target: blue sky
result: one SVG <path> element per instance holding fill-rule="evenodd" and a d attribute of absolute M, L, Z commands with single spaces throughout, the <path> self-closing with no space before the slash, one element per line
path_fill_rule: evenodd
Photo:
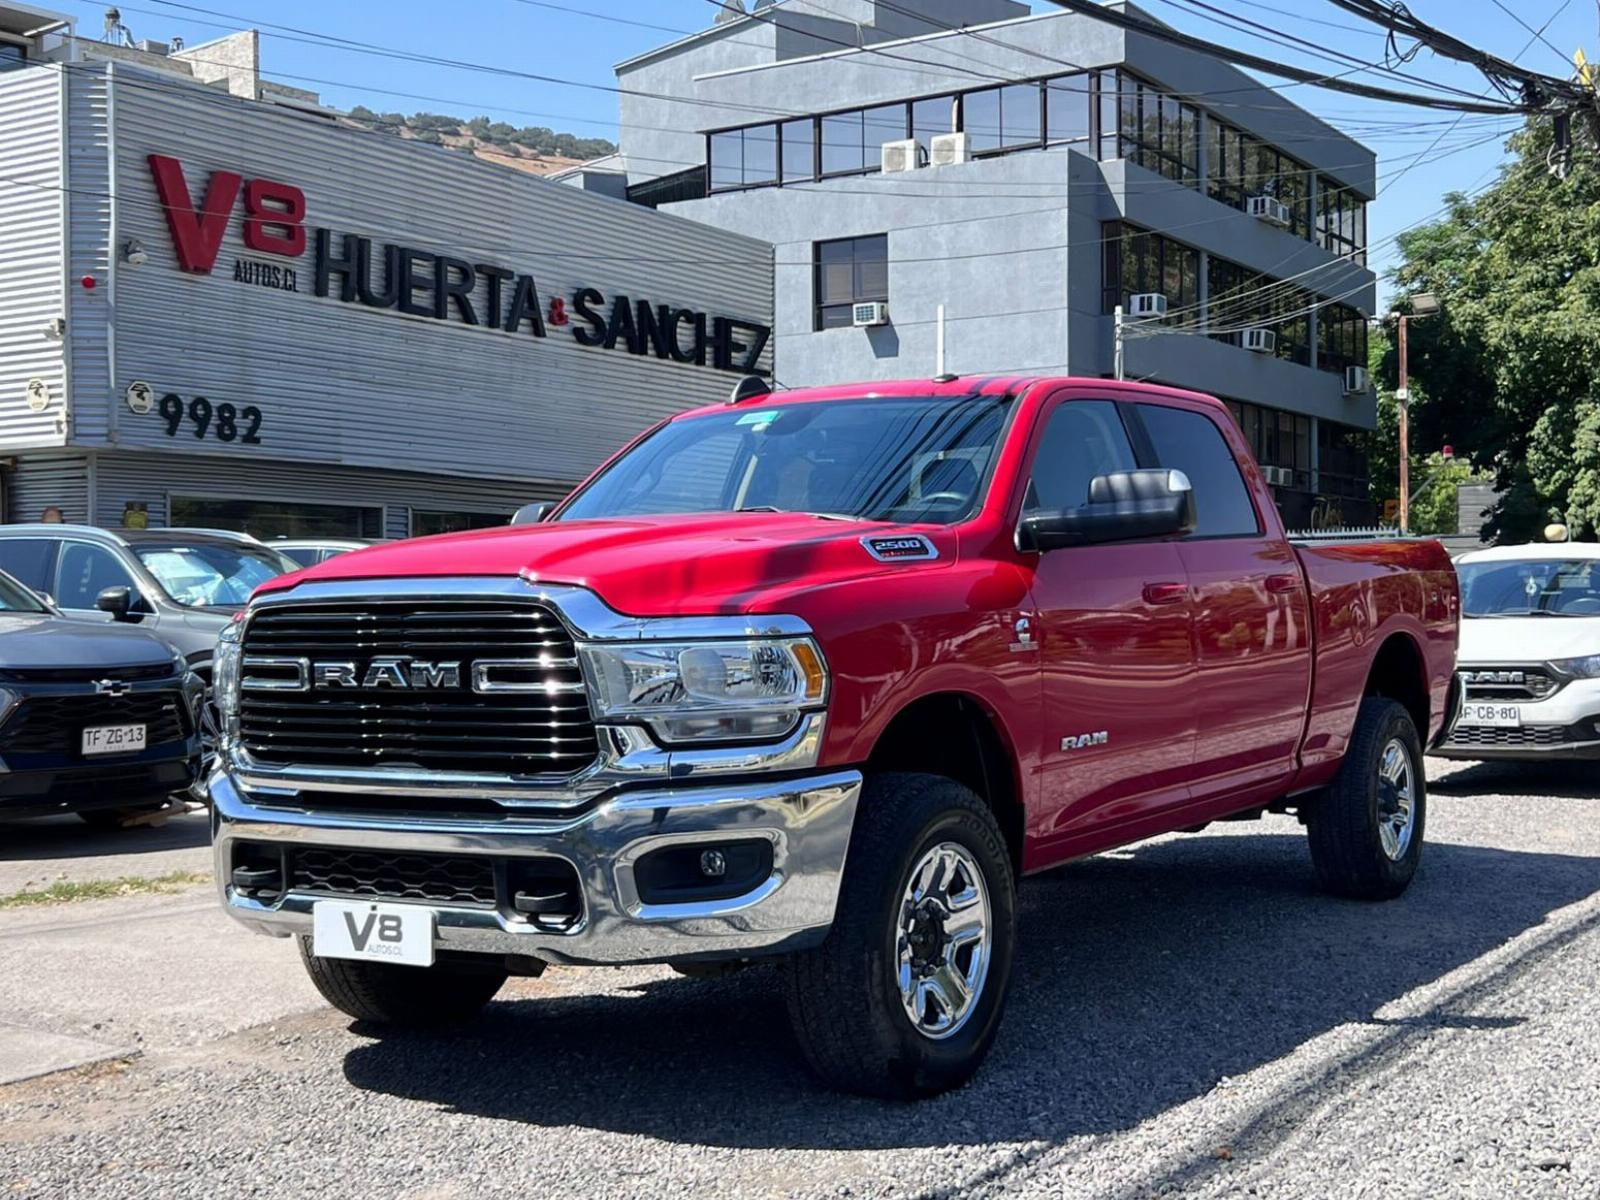
<path fill-rule="evenodd" d="M 485 114 L 520 125 L 537 124 L 588 136 L 615 137 L 616 97 L 602 89 L 614 83 L 613 63 L 711 23 L 717 9 L 707 0 L 605 0 L 604 5 L 561 0 L 472 0 L 448 6 L 421 0 L 264 0 L 137 0 L 119 4 L 124 22 L 140 38 L 184 37 L 191 45 L 242 27 L 262 28 L 264 72 L 272 78 L 320 91 L 330 104 L 389 110 Z M 1393 263 L 1393 234 L 1433 215 L 1451 190 L 1469 191 L 1490 181 L 1503 156 L 1501 131 L 1515 123 L 1470 115 L 1454 126 L 1452 115 L 1350 97 L 1304 86 L 1289 86 L 1285 93 L 1377 151 L 1383 192 L 1369 213 L 1374 266 L 1381 272 Z M 1579 45 L 1600 58 L 1594 0 L 1490 0 L 1410 0 L 1412 12 L 1464 40 L 1544 72 L 1565 74 Z M 1324 0 L 1209 0 L 1212 6 L 1370 63 L 1384 59 L 1384 35 Z M 1277 47 L 1251 31 L 1220 24 L 1181 0 L 1143 0 L 1149 11 L 1178 28 L 1280 61 L 1335 73 L 1349 68 L 1317 59 L 1309 49 Z M 443 65 L 397 62 L 357 51 L 305 44 L 274 26 L 559 78 L 570 83 L 543 83 Z M 1403 70 L 1479 94 L 1489 87 L 1475 71 L 1422 53 Z M 48 6 L 77 16 L 80 36 L 99 36 L 105 4 L 86 0 L 58 0 Z M 1406 90 L 1414 83 L 1372 73 L 1352 77 Z M 1536 30 L 1551 21 L 1540 41 L 1505 9 Z"/>

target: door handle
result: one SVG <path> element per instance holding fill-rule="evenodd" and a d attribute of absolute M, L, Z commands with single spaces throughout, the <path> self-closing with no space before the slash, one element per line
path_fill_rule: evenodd
<path fill-rule="evenodd" d="M 1271 594 L 1282 595 L 1294 593 L 1300 591 L 1301 581 L 1297 575 L 1289 574 L 1274 574 L 1267 577 L 1265 581 L 1266 590 Z"/>
<path fill-rule="evenodd" d="M 1146 603 L 1153 605 L 1170 605 L 1182 603 L 1187 597 L 1188 591 L 1187 584 L 1179 582 L 1157 582 L 1144 585 L 1142 594 Z"/>

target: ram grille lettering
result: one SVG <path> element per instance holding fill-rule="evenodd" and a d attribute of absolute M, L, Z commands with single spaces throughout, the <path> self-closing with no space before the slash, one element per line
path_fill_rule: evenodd
<path fill-rule="evenodd" d="M 462 667 L 461 662 L 432 662 L 401 657 L 382 657 L 363 664 L 352 661 L 319 661 L 312 664 L 310 675 L 313 688 L 412 689 L 453 689 L 461 687 Z"/>

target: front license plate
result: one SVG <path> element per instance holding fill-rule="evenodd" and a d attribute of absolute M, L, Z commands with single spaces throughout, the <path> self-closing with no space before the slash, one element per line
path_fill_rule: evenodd
<path fill-rule="evenodd" d="M 1468 703 L 1463 708 L 1458 724 L 1462 726 L 1508 728 L 1522 728 L 1522 718 L 1520 706 L 1512 704 Z"/>
<path fill-rule="evenodd" d="M 147 726 L 142 724 L 85 728 L 82 733 L 81 749 L 84 756 L 123 753 L 132 753 L 144 750 L 147 744 Z"/>
<path fill-rule="evenodd" d="M 434 961 L 434 913 L 425 907 L 365 902 L 320 901 L 313 904 L 313 953 L 322 957 L 386 962 L 417 966 L 431 966 Z"/>

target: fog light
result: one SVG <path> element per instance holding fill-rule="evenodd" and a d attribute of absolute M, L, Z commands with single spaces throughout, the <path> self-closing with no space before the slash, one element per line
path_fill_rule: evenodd
<path fill-rule="evenodd" d="M 725 875 L 727 867 L 726 858 L 721 851 L 712 849 L 702 852 L 700 859 L 700 868 L 703 875 L 712 878 L 719 878 Z"/>

